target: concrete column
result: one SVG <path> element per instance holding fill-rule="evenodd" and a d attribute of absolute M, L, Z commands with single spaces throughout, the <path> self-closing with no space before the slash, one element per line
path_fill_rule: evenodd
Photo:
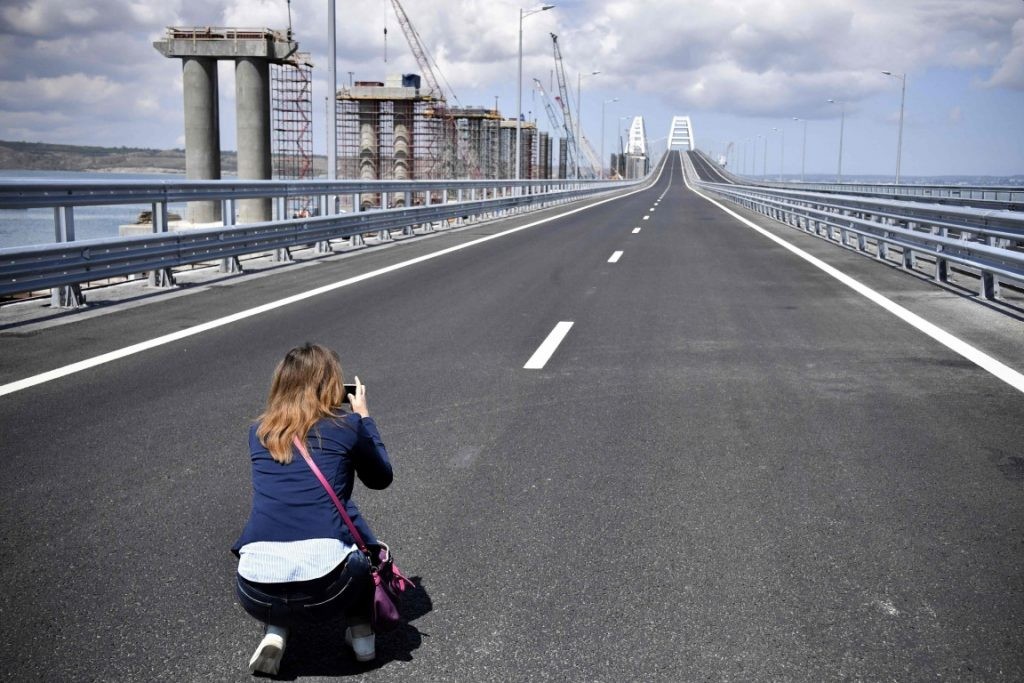
<path fill-rule="evenodd" d="M 398 180 L 407 180 L 411 178 L 412 162 L 412 141 L 413 107 L 411 102 L 394 102 L 394 164 L 393 179 Z"/>
<path fill-rule="evenodd" d="M 240 180 L 268 180 L 272 178 L 270 95 L 269 61 L 257 58 L 238 58 L 236 62 L 236 104 L 238 160 L 238 176 Z M 272 200 L 268 198 L 238 200 L 239 223 L 248 223 L 272 220 Z"/>
<path fill-rule="evenodd" d="M 183 70 L 185 146 L 186 150 L 186 177 L 190 180 L 216 180 L 221 178 L 219 124 L 217 59 L 185 56 L 182 60 Z M 195 223 L 219 222 L 221 218 L 221 208 L 219 200 L 188 203 L 188 221 Z"/>
<path fill-rule="evenodd" d="M 378 103 L 374 101 L 360 100 L 358 106 L 359 146 L 359 179 L 364 180 L 376 180 L 380 178 L 379 171 L 379 118 Z M 382 196 L 375 194 L 365 194 L 362 199 L 363 205 L 360 210 L 364 208 L 374 208 L 382 202 Z"/>

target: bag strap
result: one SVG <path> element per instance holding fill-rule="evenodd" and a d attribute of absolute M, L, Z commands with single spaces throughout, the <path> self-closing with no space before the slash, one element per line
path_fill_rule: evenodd
<path fill-rule="evenodd" d="M 369 556 L 369 552 L 366 545 L 358 531 L 335 492 L 311 457 L 306 446 L 298 436 L 294 436 L 292 441 L 298 449 L 308 465 L 327 492 L 340 514 L 342 519 L 347 526 L 352 536 L 360 550 L 365 554 Z"/>

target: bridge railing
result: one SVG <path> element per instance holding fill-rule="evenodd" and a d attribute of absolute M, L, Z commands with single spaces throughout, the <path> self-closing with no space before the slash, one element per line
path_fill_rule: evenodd
<path fill-rule="evenodd" d="M 1024 210 L 1024 187 L 1016 186 L 981 185 L 935 185 L 847 182 L 801 182 L 772 180 L 765 178 L 740 175 L 721 169 L 721 173 L 735 184 L 783 189 L 856 195 L 976 207 L 974 208 L 1020 211 Z"/>
<path fill-rule="evenodd" d="M 331 241 L 347 238 L 360 245 L 365 234 L 376 233 L 381 240 L 391 239 L 391 230 L 430 231 L 456 224 L 551 206 L 642 183 L 649 179 L 629 181 L 562 180 L 332 181 L 286 181 L 79 182 L 21 181 L 0 183 L 0 209 L 53 208 L 56 244 L 0 249 L 0 297 L 51 289 L 54 306 L 78 306 L 84 302 L 80 285 L 114 277 L 147 274 L 153 286 L 173 286 L 175 268 L 218 260 L 224 272 L 240 271 L 238 256 L 270 252 L 278 261 L 290 261 L 292 248 L 310 246 L 324 253 L 331 251 Z M 76 206 L 146 204 L 152 208 L 154 234 L 74 241 L 74 210 Z M 220 201 L 228 225 L 169 231 L 167 205 L 187 201 Z M 273 198 L 274 221 L 232 226 L 236 201 L 262 197 Z M 294 219 L 284 216 L 288 198 L 317 196 L 321 215 Z M 348 213 L 330 213 L 337 197 L 352 195 L 352 206 L 359 207 L 368 193 L 384 208 Z M 403 208 L 386 208 L 401 201 Z"/>
<path fill-rule="evenodd" d="M 684 159 L 688 181 L 697 188 L 801 230 L 887 262 L 901 265 L 904 269 L 918 271 L 924 262 L 936 281 L 949 282 L 951 264 L 978 278 L 978 293 L 989 300 L 999 297 L 1001 279 L 1020 287 L 1024 285 L 1024 211 L 991 210 L 888 199 L 763 187 L 701 180 L 690 156 Z M 697 163 L 707 164 L 706 159 L 699 157 Z"/>

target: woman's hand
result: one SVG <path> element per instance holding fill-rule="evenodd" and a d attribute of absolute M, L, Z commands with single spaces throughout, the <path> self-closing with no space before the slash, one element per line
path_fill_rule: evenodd
<path fill-rule="evenodd" d="M 366 386 L 362 384 L 357 375 L 355 381 L 356 389 L 354 394 L 349 394 L 348 398 L 353 411 L 364 418 L 369 416 L 369 413 L 366 400 Z"/>

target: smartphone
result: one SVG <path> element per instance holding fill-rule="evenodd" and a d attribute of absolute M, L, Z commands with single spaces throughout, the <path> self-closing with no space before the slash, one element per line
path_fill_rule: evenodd
<path fill-rule="evenodd" d="M 343 385 L 343 395 L 342 404 L 349 404 L 349 394 L 355 395 L 356 391 L 356 384 L 349 384 L 347 383 Z"/>

